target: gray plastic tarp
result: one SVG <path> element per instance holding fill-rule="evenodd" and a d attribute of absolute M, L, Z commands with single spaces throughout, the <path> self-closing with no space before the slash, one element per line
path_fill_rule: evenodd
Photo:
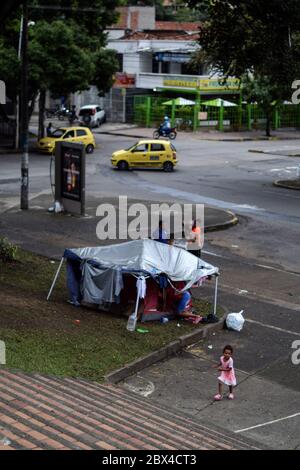
<path fill-rule="evenodd" d="M 90 279 L 97 275 L 97 267 L 102 268 L 99 272 L 105 276 L 104 268 L 108 269 L 107 273 L 111 275 L 110 269 L 114 269 L 123 272 L 142 273 L 154 276 L 158 275 L 162 273 L 166 274 L 171 281 L 184 281 L 187 283 L 185 289 L 189 288 L 201 278 L 211 275 L 218 274 L 218 268 L 211 265 L 202 260 L 185 250 L 169 245 L 157 242 L 149 239 L 132 241 L 119 244 L 99 247 L 90 247 L 65 250 L 71 252 L 83 262 L 84 266 L 85 275 Z M 91 271 L 89 276 L 87 271 Z"/>

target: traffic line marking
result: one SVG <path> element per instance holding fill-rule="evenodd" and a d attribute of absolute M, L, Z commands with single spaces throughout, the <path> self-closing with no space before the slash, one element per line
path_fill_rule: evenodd
<path fill-rule="evenodd" d="M 296 418 L 294 417 L 300 416 L 300 413 L 298 413 L 285 417 L 281 418 L 267 422 L 253 426 L 239 430 L 233 431 L 236 433 L 240 433 L 244 432 L 261 427 L 273 424 L 279 422 L 289 419 Z"/>
<path fill-rule="evenodd" d="M 289 330 L 283 329 L 282 328 L 267 324 L 265 324 L 261 322 L 253 320 L 247 318 L 246 321 L 246 322 L 255 324 L 278 331 L 288 334 L 294 335 L 300 337 L 300 333 Z"/>

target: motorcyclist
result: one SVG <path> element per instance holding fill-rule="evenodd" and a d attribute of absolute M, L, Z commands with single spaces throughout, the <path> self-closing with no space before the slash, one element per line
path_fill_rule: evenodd
<path fill-rule="evenodd" d="M 169 133 L 171 128 L 171 124 L 168 116 L 166 116 L 164 117 L 164 121 L 161 125 L 161 130 L 167 134 Z"/>

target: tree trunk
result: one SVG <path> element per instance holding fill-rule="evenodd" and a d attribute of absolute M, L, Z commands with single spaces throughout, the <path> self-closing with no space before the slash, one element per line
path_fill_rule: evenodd
<path fill-rule="evenodd" d="M 46 91 L 44 90 L 40 90 L 39 103 L 39 120 L 38 133 L 38 137 L 39 139 L 44 137 L 45 135 L 45 127 L 44 123 L 45 117 L 45 107 Z"/>
<path fill-rule="evenodd" d="M 38 91 L 34 92 L 32 92 L 29 97 L 28 115 L 29 123 L 31 118 L 31 117 L 34 110 L 35 103 L 38 93 Z"/>

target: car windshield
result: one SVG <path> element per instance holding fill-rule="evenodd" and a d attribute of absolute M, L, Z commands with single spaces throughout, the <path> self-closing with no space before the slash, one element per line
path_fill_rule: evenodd
<path fill-rule="evenodd" d="M 57 129 L 53 132 L 52 133 L 50 137 L 54 138 L 58 138 L 62 137 L 66 130 L 64 129 Z"/>

